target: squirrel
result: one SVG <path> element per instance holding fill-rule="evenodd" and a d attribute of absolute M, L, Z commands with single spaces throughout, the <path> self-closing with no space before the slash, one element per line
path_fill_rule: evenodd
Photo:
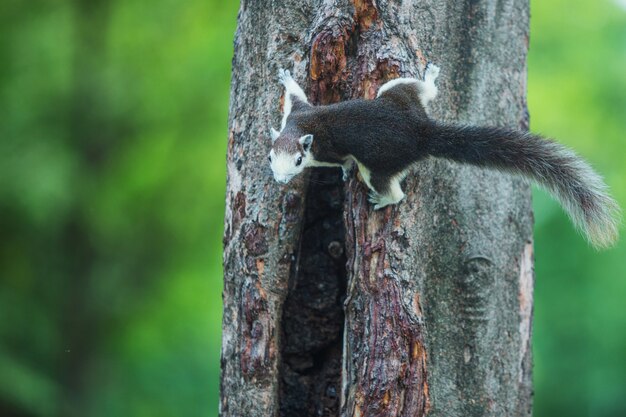
<path fill-rule="evenodd" d="M 438 66 L 429 63 L 425 68 L 423 80 L 412 78 L 396 78 L 380 86 L 376 99 L 356 99 L 329 105 L 314 106 L 309 103 L 303 90 L 292 77 L 288 70 L 279 69 L 279 80 L 286 90 L 280 131 L 270 128 L 272 143 L 269 160 L 275 180 L 285 184 L 308 167 L 341 167 L 346 181 L 355 162 L 361 176 L 370 191 L 369 198 L 375 210 L 400 202 L 405 197 L 400 184 L 417 162 L 428 157 L 434 157 L 515 174 L 534 181 L 548 190 L 562 204 L 576 226 L 583 231 L 590 243 L 597 248 L 609 247 L 617 240 L 619 207 L 607 192 L 607 187 L 600 176 L 583 160 L 572 151 L 554 141 L 528 132 L 496 127 L 460 126 L 438 122 L 427 116 L 428 104 L 437 96 L 438 90 L 435 83 L 440 71 Z"/>

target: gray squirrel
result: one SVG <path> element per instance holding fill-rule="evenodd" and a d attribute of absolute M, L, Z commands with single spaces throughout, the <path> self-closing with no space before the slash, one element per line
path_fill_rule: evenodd
<path fill-rule="evenodd" d="M 369 199 L 375 210 L 400 202 L 405 196 L 400 185 L 414 164 L 427 157 L 441 158 L 461 163 L 513 173 L 535 181 L 544 187 L 560 201 L 577 227 L 583 231 L 590 242 L 598 248 L 611 246 L 618 238 L 619 205 L 608 195 L 607 187 L 600 176 L 583 160 L 567 148 L 553 141 L 531 133 L 495 127 L 459 126 L 441 123 L 428 117 L 426 110 L 430 101 L 436 97 L 438 91 L 435 82 L 441 70 L 435 65 L 429 63 L 424 72 L 424 79 L 398 78 L 382 84 L 374 100 L 357 99 L 324 106 L 314 106 L 309 103 L 304 92 L 287 70 L 279 70 L 279 79 L 285 88 L 284 108 L 280 132 L 271 128 L 272 148 L 268 157 L 275 180 L 281 183 L 287 183 L 307 167 L 341 167 L 346 180 L 355 162 L 362 178 L 370 190 Z"/>

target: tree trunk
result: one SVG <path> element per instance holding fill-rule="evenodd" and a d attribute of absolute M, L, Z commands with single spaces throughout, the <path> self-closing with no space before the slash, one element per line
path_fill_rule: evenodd
<path fill-rule="evenodd" d="M 229 126 L 227 207 L 224 243 L 224 303 L 221 410 L 222 416 L 483 416 L 526 416 L 531 414 L 531 379 L 530 338 L 532 303 L 532 220 L 529 188 L 522 181 L 497 173 L 435 160 L 421 162 L 403 185 L 408 198 L 400 204 L 374 213 L 367 201 L 366 189 L 356 174 L 346 185 L 335 170 L 319 169 L 286 186 L 275 184 L 266 161 L 270 146 L 269 125 L 279 126 L 282 90 L 275 79 L 279 67 L 290 68 L 314 104 L 324 104 L 357 97 L 373 98 L 380 84 L 398 76 L 421 76 L 427 60 L 443 68 L 438 81 L 440 94 L 431 105 L 431 115 L 439 120 L 526 128 L 528 123 L 525 99 L 525 62 L 528 43 L 528 2 L 523 0 L 487 1 L 278 0 L 267 2 L 242 0 L 235 43 Z"/>

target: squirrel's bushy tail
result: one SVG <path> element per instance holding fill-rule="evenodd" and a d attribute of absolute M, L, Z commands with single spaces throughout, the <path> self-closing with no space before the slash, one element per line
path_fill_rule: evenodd
<path fill-rule="evenodd" d="M 429 154 L 435 157 L 445 158 L 459 162 L 511 172 L 534 180 L 548 190 L 558 199 L 569 214 L 576 226 L 584 232 L 591 244 L 597 248 L 609 247 L 617 240 L 620 208 L 610 196 L 606 185 L 600 176 L 583 160 L 572 151 L 556 142 L 528 133 L 500 128 L 482 127 L 466 127 L 443 125 L 436 125 L 428 134 Z"/>

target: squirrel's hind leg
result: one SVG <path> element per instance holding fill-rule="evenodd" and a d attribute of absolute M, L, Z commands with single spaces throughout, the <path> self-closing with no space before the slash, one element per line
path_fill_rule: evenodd
<path fill-rule="evenodd" d="M 415 78 L 396 78 L 387 82 L 381 86 L 377 94 L 377 98 L 382 96 L 397 100 L 398 102 L 403 103 L 406 99 L 407 95 L 412 98 L 414 97 L 418 99 L 424 108 L 438 95 L 438 89 L 435 82 L 439 75 L 440 71 L 439 67 L 429 62 L 424 72 L 424 79 L 420 80 Z"/>
<path fill-rule="evenodd" d="M 428 106 L 429 102 L 433 100 L 438 94 L 438 89 L 435 82 L 439 75 L 440 71 L 439 67 L 429 62 L 425 70 L 424 76 L 424 80 L 419 84 L 420 90 L 420 100 L 425 109 Z"/>
<path fill-rule="evenodd" d="M 401 177 L 398 176 L 390 177 L 374 174 L 372 174 L 370 180 L 373 189 L 369 197 L 369 201 L 374 204 L 374 210 L 378 210 L 387 206 L 390 205 L 399 203 L 405 196 L 400 185 Z"/>

